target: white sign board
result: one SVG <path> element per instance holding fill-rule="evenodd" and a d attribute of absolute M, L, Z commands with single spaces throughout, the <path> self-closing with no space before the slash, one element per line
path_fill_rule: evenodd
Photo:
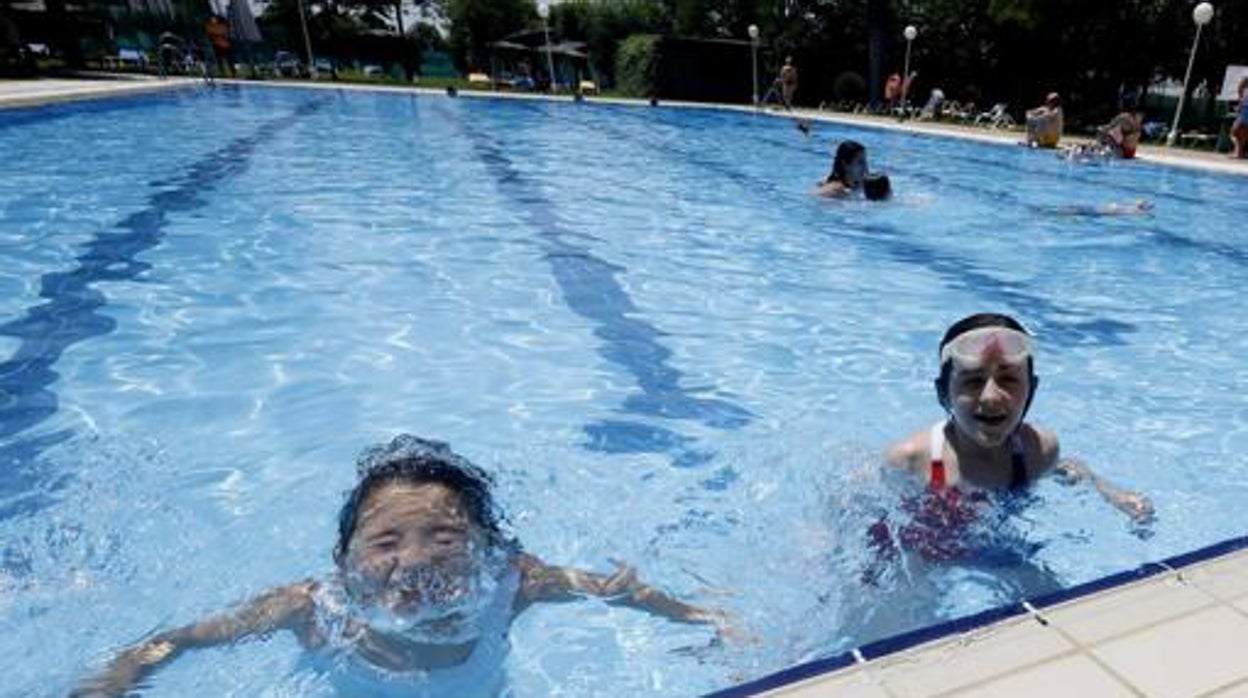
<path fill-rule="evenodd" d="M 1248 66 L 1240 65 L 1228 65 L 1226 71 L 1222 88 L 1217 97 L 1218 100 L 1237 101 L 1239 98 L 1237 89 L 1240 81 L 1245 78 L 1248 78 Z"/>

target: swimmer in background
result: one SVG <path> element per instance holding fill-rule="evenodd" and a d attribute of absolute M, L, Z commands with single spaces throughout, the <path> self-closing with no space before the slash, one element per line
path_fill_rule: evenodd
<path fill-rule="evenodd" d="M 884 201 L 889 200 L 892 196 L 891 182 L 888 176 L 882 173 L 871 173 L 866 176 L 863 181 L 863 189 L 865 198 L 871 201 Z"/>
<path fill-rule="evenodd" d="M 1150 522 L 1155 514 L 1149 498 L 1119 487 L 1096 474 L 1081 461 L 1060 458 L 1057 434 L 1024 422 L 1039 383 L 1034 371 L 1034 340 L 1021 324 L 1007 315 L 977 314 L 960 320 L 948 329 L 940 344 L 940 376 L 934 381 L 938 400 L 948 415 L 941 421 L 889 447 L 886 461 L 927 481 L 930 491 L 956 510 L 971 502 L 959 499 L 962 494 L 986 491 L 1021 491 L 1045 474 L 1056 473 L 1068 483 L 1089 482 L 1106 501 L 1124 513 L 1138 526 Z"/>
<path fill-rule="evenodd" d="M 706 624 L 727 632 L 723 614 L 689 605 L 641 582 L 633 569 L 617 562 L 616 572 L 603 574 L 549 565 L 525 551 L 502 530 L 487 474 L 439 442 L 401 435 L 387 445 L 367 450 L 356 464 L 360 479 L 339 514 L 339 538 L 333 554 L 338 571 L 331 578 L 307 580 L 270 590 L 234 610 L 184 627 L 163 632 L 120 652 L 101 673 L 82 682 L 71 696 L 122 696 L 135 689 L 144 678 L 188 650 L 232 643 L 290 629 L 304 647 L 332 660 L 334 685 L 355 695 L 386 692 L 426 680 L 450 695 L 496 695 L 502 687 L 509 628 L 516 615 L 533 604 L 595 597 L 683 623 Z"/>
<path fill-rule="evenodd" d="M 1033 207 L 1039 212 L 1046 215 L 1053 215 L 1079 217 L 1100 217 L 1150 215 L 1155 205 L 1145 199 L 1139 199 L 1134 202 L 1127 204 L 1114 202 L 1098 205 L 1073 204 L 1067 205 Z"/>
<path fill-rule="evenodd" d="M 849 196 L 861 187 L 868 170 L 866 151 L 865 147 L 856 141 L 848 140 L 839 144 L 834 159 L 831 172 L 817 184 L 813 193 L 820 196 L 834 198 Z"/>

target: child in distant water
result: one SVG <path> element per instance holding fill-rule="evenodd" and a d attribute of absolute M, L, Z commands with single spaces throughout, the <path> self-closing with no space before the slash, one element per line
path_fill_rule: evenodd
<path fill-rule="evenodd" d="M 835 155 L 831 172 L 816 185 L 815 194 L 821 196 L 835 198 L 848 196 L 860 188 L 869 170 L 865 146 L 856 141 L 848 140 L 839 144 Z"/>
<path fill-rule="evenodd" d="M 611 575 L 549 565 L 529 554 L 503 532 L 490 490 L 491 477 L 441 443 L 404 435 L 362 454 L 357 467 L 361 479 L 339 513 L 339 537 L 334 553 L 338 573 L 326 580 L 308 580 L 270 590 L 231 612 L 155 636 L 119 653 L 103 672 L 79 685 L 73 696 L 120 696 L 134 689 L 143 678 L 187 650 L 229 643 L 283 629 L 292 631 L 304 646 L 331 659 L 331 681 L 352 695 L 402 692 L 417 682 L 432 682 L 441 696 L 496 695 L 502 687 L 509 628 L 514 617 L 532 604 L 597 597 L 683 623 L 708 624 L 727 631 L 722 614 L 689 605 L 640 582 L 633 569 L 621 564 Z"/>

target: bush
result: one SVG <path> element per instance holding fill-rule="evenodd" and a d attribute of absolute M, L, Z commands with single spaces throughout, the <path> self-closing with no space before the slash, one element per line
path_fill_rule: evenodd
<path fill-rule="evenodd" d="M 838 74 L 832 86 L 836 102 L 865 102 L 867 91 L 866 82 L 860 74 L 849 71 Z"/>
<path fill-rule="evenodd" d="M 616 78 L 619 89 L 625 95 L 635 97 L 648 97 L 652 95 L 655 87 L 659 57 L 660 36 L 647 34 L 631 35 L 620 44 L 616 58 Z"/>

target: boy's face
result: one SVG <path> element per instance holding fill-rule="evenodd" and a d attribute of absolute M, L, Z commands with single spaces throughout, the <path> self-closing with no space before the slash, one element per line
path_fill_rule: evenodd
<path fill-rule="evenodd" d="M 455 601 L 466 590 L 478 564 L 475 552 L 483 549 L 486 538 L 480 526 L 473 521 L 456 492 L 440 483 L 407 484 L 395 483 L 381 486 L 364 500 L 342 564 L 348 591 L 356 601 L 380 606 L 394 613 L 414 613 L 427 606 Z"/>
<path fill-rule="evenodd" d="M 1031 389 L 1031 381 L 1026 361 L 1007 362 L 1001 356 L 988 356 L 969 366 L 954 359 L 948 387 L 952 416 L 959 431 L 981 447 L 990 448 L 1000 446 L 1017 428 L 1021 422 Z"/>

